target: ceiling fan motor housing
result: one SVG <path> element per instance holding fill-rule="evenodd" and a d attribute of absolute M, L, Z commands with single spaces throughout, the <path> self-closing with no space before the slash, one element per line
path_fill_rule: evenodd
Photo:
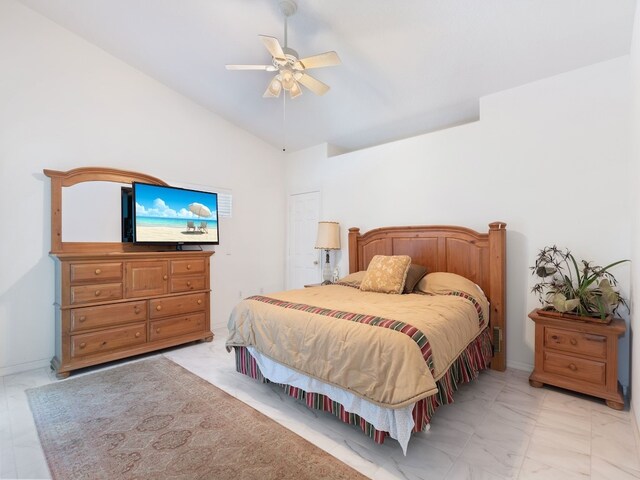
<path fill-rule="evenodd" d="M 285 17 L 287 17 L 291 16 L 296 13 L 297 9 L 297 5 L 295 1 L 291 0 L 283 0 L 279 2 L 279 6 L 282 13 Z"/>

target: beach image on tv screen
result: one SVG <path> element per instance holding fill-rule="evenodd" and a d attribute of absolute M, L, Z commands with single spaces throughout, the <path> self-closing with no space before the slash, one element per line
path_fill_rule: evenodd
<path fill-rule="evenodd" d="M 197 243 L 218 242 L 217 194 L 213 193 L 203 192 L 143 184 L 135 184 L 135 241 L 140 242 L 178 242 Z"/>

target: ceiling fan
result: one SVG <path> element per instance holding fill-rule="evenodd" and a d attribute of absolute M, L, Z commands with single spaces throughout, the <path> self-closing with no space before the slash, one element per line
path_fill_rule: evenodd
<path fill-rule="evenodd" d="M 329 90 L 329 86 L 306 73 L 308 69 L 318 68 L 338 65 L 342 63 L 335 50 L 300 59 L 296 51 L 288 47 L 287 36 L 287 19 L 297 11 L 297 4 L 292 0 L 282 0 L 279 5 L 285 18 L 284 39 L 284 48 L 275 37 L 264 35 L 258 35 L 273 58 L 271 65 L 226 65 L 226 70 L 261 70 L 271 72 L 277 72 L 264 93 L 262 97 L 279 97 L 282 90 L 289 91 L 291 98 L 295 98 L 302 94 L 301 84 L 317 95 L 323 95 Z"/>

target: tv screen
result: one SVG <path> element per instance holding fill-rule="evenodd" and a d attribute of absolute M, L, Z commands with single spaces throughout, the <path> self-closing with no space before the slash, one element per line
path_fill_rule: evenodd
<path fill-rule="evenodd" d="M 218 211 L 217 194 L 213 193 L 172 187 L 133 182 L 133 239 L 134 243 L 219 244 Z"/>

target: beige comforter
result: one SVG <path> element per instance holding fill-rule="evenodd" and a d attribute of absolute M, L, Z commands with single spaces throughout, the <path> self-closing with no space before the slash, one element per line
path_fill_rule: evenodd
<path fill-rule="evenodd" d="M 375 404 L 388 408 L 401 408 L 437 392 L 436 381 L 443 375 L 456 358 L 486 325 L 488 318 L 488 305 L 482 293 L 466 284 L 442 285 L 439 281 L 424 290 L 432 294 L 395 295 L 366 292 L 347 286 L 333 285 L 274 293 L 266 297 L 299 304 L 328 308 L 347 312 L 378 316 L 407 323 L 419 329 L 427 336 L 432 352 L 433 376 L 419 347 L 411 337 L 398 331 L 267 303 L 253 299 L 245 299 L 237 305 L 230 317 L 227 346 L 252 346 L 270 358 L 307 375 L 347 390 Z M 483 311 L 484 321 L 480 323 L 476 305 L 467 299 L 451 295 L 434 294 L 465 290 L 477 300 Z"/>

